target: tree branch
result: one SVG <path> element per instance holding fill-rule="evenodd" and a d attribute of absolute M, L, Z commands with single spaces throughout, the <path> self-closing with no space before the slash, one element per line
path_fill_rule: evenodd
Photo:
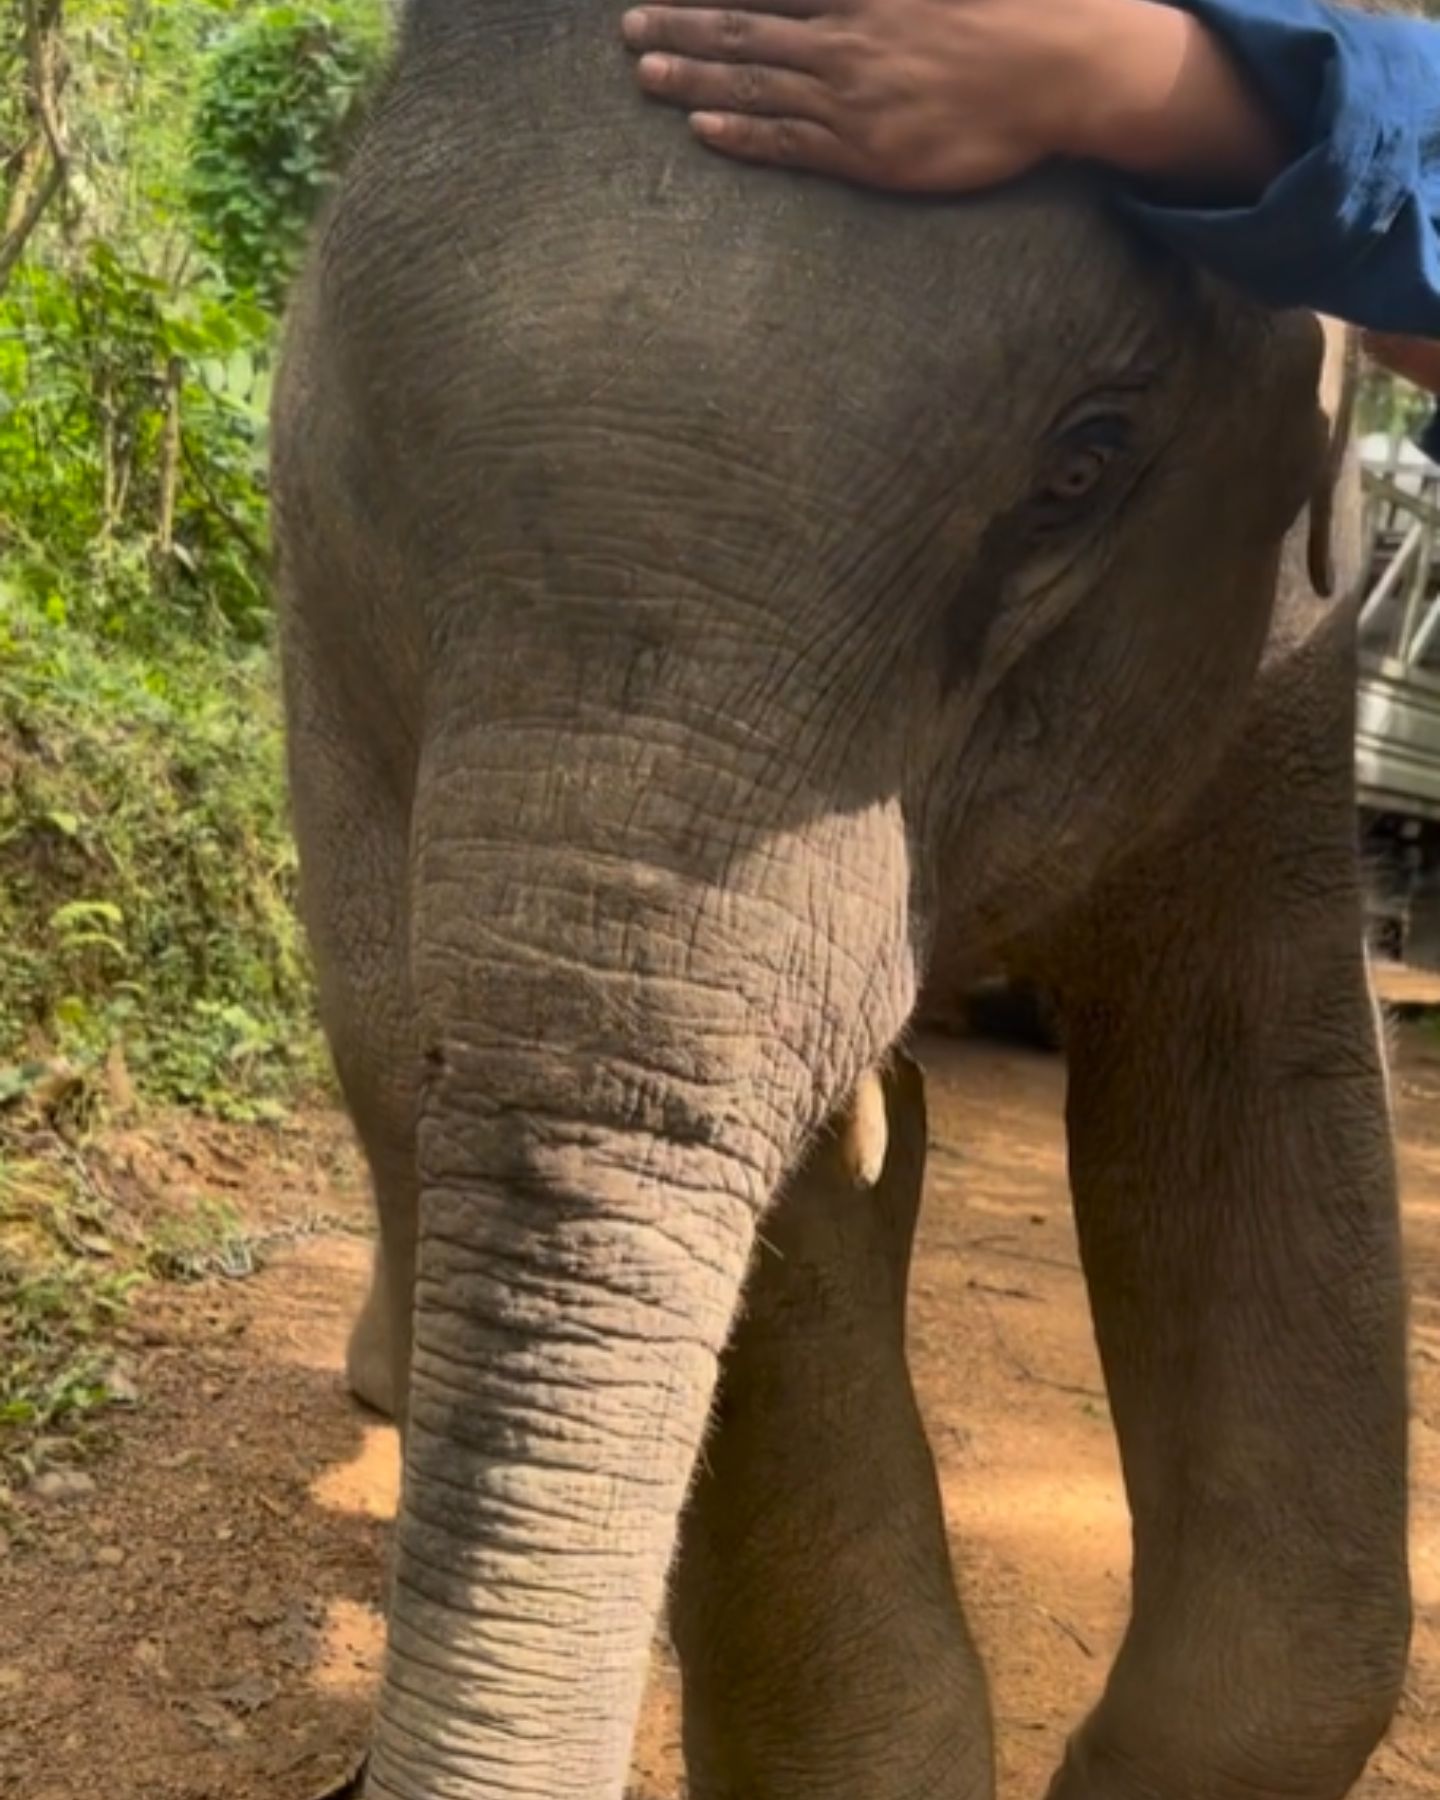
<path fill-rule="evenodd" d="M 62 0 L 22 0 L 23 40 L 25 63 L 25 106 L 31 122 L 31 136 L 12 159 L 13 175 L 5 209 L 4 235 L 0 240 L 0 290 L 4 287 L 49 206 L 64 187 L 69 175 L 70 157 L 61 99 L 68 71 L 61 38 Z"/>

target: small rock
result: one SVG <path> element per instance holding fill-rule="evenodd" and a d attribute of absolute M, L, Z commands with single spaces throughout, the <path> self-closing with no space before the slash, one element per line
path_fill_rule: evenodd
<path fill-rule="evenodd" d="M 47 1469 L 36 1476 L 31 1485 L 31 1492 L 40 1500 L 68 1502 L 94 1494 L 96 1484 L 89 1474 L 81 1470 L 63 1468 Z"/>
<path fill-rule="evenodd" d="M 118 1568 L 125 1562 L 125 1553 L 119 1546 L 111 1545 L 105 1545 L 96 1551 L 94 1560 L 98 1566 L 110 1568 Z"/>
<path fill-rule="evenodd" d="M 224 1706 L 243 1715 L 252 1714 L 271 1703 L 279 1691 L 276 1682 L 258 1674 L 252 1673 L 240 1678 L 228 1686 L 215 1692 L 214 1698 Z"/>
<path fill-rule="evenodd" d="M 232 1746 L 244 1739 L 246 1735 L 244 1726 L 218 1702 L 202 1698 L 185 1704 L 184 1710 L 191 1720 L 205 1735 L 223 1746 Z"/>
<path fill-rule="evenodd" d="M 116 1362 L 104 1377 L 104 1385 L 111 1401 L 124 1405 L 136 1405 L 140 1397 L 138 1386 L 133 1375 L 124 1363 Z"/>
<path fill-rule="evenodd" d="M 47 1467 L 55 1464 L 73 1462 L 76 1452 L 76 1446 L 67 1439 L 51 1436 L 40 1436 L 35 1439 L 32 1448 L 32 1453 L 38 1465 Z"/>

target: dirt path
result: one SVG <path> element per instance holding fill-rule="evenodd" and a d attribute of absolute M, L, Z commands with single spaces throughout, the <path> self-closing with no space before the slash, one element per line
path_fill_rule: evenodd
<path fill-rule="evenodd" d="M 115 1453 L 89 1471 L 95 1488 L 67 1501 L 17 1497 L 19 1528 L 0 1554 L 0 1795 L 51 1800 L 309 1800 L 346 1770 L 363 1740 L 379 1645 L 377 1598 L 396 1471 L 392 1437 L 346 1401 L 338 1374 L 345 1333 L 368 1266 L 363 1189 L 335 1119 L 319 1118 L 310 1136 L 227 1178 L 255 1214 L 273 1225 L 326 1213 L 332 1225 L 281 1252 L 250 1280 L 155 1292 L 131 1332 L 140 1401 Z M 960 1575 L 995 1684 L 1004 1794 L 1039 1795 L 1066 1728 L 1095 1694 L 1124 1616 L 1127 1527 L 1068 1217 L 1059 1111 L 1063 1073 L 1057 1060 L 939 1041 L 927 1046 L 934 1142 L 913 1303 L 912 1357 L 938 1460 Z M 1417 1654 L 1401 1721 L 1365 1783 L 1366 1796 L 1440 1797 L 1440 1049 L 1414 1032 L 1406 1034 L 1398 1084 L 1415 1316 Z M 662 1666 L 637 1753 L 635 1800 L 673 1800 L 679 1775 L 672 1677 Z"/>

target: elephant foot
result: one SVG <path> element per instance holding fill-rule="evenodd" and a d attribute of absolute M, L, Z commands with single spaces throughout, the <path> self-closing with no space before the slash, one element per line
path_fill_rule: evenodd
<path fill-rule="evenodd" d="M 345 1367 L 347 1384 L 352 1395 L 364 1405 L 388 1420 L 394 1420 L 396 1413 L 395 1380 L 392 1354 L 383 1306 L 372 1292 L 357 1318 L 348 1342 Z"/>
<path fill-rule="evenodd" d="M 1358 1702 L 1335 1701 L 1307 1732 L 1297 1736 L 1293 1730 L 1259 1732 L 1230 1720 L 1226 1729 L 1191 1730 L 1182 1737 L 1156 1736 L 1146 1727 L 1117 1737 L 1088 1721 L 1069 1739 L 1062 1764 L 1052 1780 L 1045 1800 L 1152 1800 L 1159 1795 L 1188 1800 L 1344 1800 L 1359 1779 L 1368 1758 L 1386 1729 L 1393 1711 L 1392 1700 L 1368 1701 L 1362 1697 Z"/>
<path fill-rule="evenodd" d="M 839 1119 L 837 1132 L 841 1162 L 850 1180 L 859 1188 L 872 1188 L 878 1184 L 885 1166 L 889 1139 L 884 1089 L 880 1070 L 872 1069 L 862 1077 Z"/>

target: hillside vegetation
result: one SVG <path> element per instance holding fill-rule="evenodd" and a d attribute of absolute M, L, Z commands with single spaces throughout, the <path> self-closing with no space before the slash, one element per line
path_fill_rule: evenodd
<path fill-rule="evenodd" d="M 89 1152 L 96 1131 L 176 1105 L 242 1121 L 276 1119 L 301 1087 L 323 1075 L 293 904 L 294 856 L 286 824 L 267 574 L 266 415 L 279 312 L 308 225 L 343 155 L 384 52 L 384 0 L 265 7 L 228 0 L 17 0 L 0 54 L 0 1235 L 0 1456 L 31 1470 L 58 1430 L 84 1425 L 117 1396 L 108 1336 L 137 1280 L 195 1271 L 230 1230 L 222 1210 L 201 1202 L 185 1221 L 137 1220 Z"/>

